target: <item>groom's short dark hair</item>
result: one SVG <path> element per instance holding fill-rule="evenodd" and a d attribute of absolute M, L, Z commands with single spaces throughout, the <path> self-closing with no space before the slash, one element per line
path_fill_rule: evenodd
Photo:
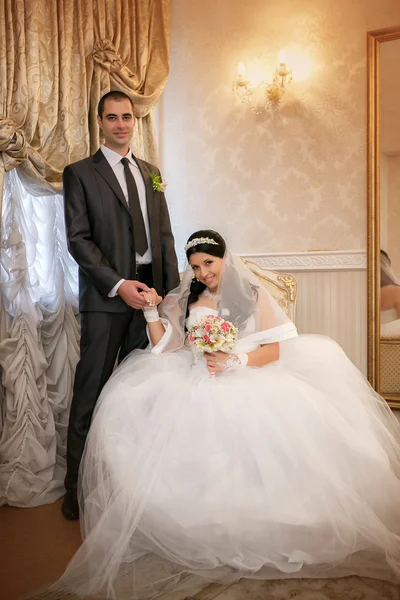
<path fill-rule="evenodd" d="M 98 108 L 97 111 L 101 119 L 104 111 L 104 106 L 106 99 L 110 99 L 118 101 L 121 101 L 125 99 L 128 99 L 132 107 L 132 112 L 134 112 L 134 105 L 132 99 L 128 95 L 123 92 L 115 90 L 116 91 L 111 91 L 103 95 L 98 104 Z"/>

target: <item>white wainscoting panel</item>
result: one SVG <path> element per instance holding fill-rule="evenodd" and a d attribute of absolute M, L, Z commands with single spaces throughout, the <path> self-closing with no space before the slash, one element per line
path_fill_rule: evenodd
<path fill-rule="evenodd" d="M 241 255 L 246 259 L 254 261 L 263 268 L 293 273 L 298 283 L 296 309 L 296 325 L 300 333 L 317 333 L 327 335 L 338 342 L 355 365 L 366 375 L 367 369 L 367 284 L 366 255 L 365 251 L 351 251 L 347 252 L 323 252 L 271 254 Z"/>

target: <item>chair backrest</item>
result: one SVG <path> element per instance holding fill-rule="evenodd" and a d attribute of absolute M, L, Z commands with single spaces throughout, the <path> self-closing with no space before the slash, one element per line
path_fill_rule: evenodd
<path fill-rule="evenodd" d="M 287 273 L 264 269 L 260 267 L 256 264 L 246 259 L 242 258 L 243 261 L 252 272 L 256 275 L 260 282 L 267 290 L 286 313 L 291 320 L 295 323 L 295 310 L 297 290 L 297 283 L 293 275 Z"/>
<path fill-rule="evenodd" d="M 396 335 L 386 335 L 380 337 L 380 392 L 383 394 L 398 394 L 400 389 L 400 336 Z"/>

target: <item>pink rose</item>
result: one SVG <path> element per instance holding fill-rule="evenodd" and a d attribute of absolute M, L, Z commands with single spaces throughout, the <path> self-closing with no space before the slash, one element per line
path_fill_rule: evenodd
<path fill-rule="evenodd" d="M 228 333 L 230 330 L 230 326 L 227 322 L 223 322 L 225 323 L 222 323 L 221 328 L 225 333 Z"/>
<path fill-rule="evenodd" d="M 192 342 L 194 342 L 194 338 L 191 334 L 189 337 L 189 341 Z"/>
<path fill-rule="evenodd" d="M 209 331 L 211 330 L 211 326 L 210 324 L 206 324 L 204 329 L 206 330 L 204 331 Z"/>

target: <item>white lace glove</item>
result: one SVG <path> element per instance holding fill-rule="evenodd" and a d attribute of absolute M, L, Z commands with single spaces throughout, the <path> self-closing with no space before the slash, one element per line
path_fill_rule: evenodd
<path fill-rule="evenodd" d="M 147 323 L 151 323 L 156 322 L 160 320 L 159 314 L 156 306 L 152 306 L 154 307 L 147 307 L 143 308 L 143 311 L 144 317 Z"/>
<path fill-rule="evenodd" d="M 248 357 L 247 353 L 241 353 L 237 354 L 233 354 L 228 357 L 226 361 L 215 363 L 224 370 L 235 370 L 239 368 L 246 367 L 248 362 Z"/>

